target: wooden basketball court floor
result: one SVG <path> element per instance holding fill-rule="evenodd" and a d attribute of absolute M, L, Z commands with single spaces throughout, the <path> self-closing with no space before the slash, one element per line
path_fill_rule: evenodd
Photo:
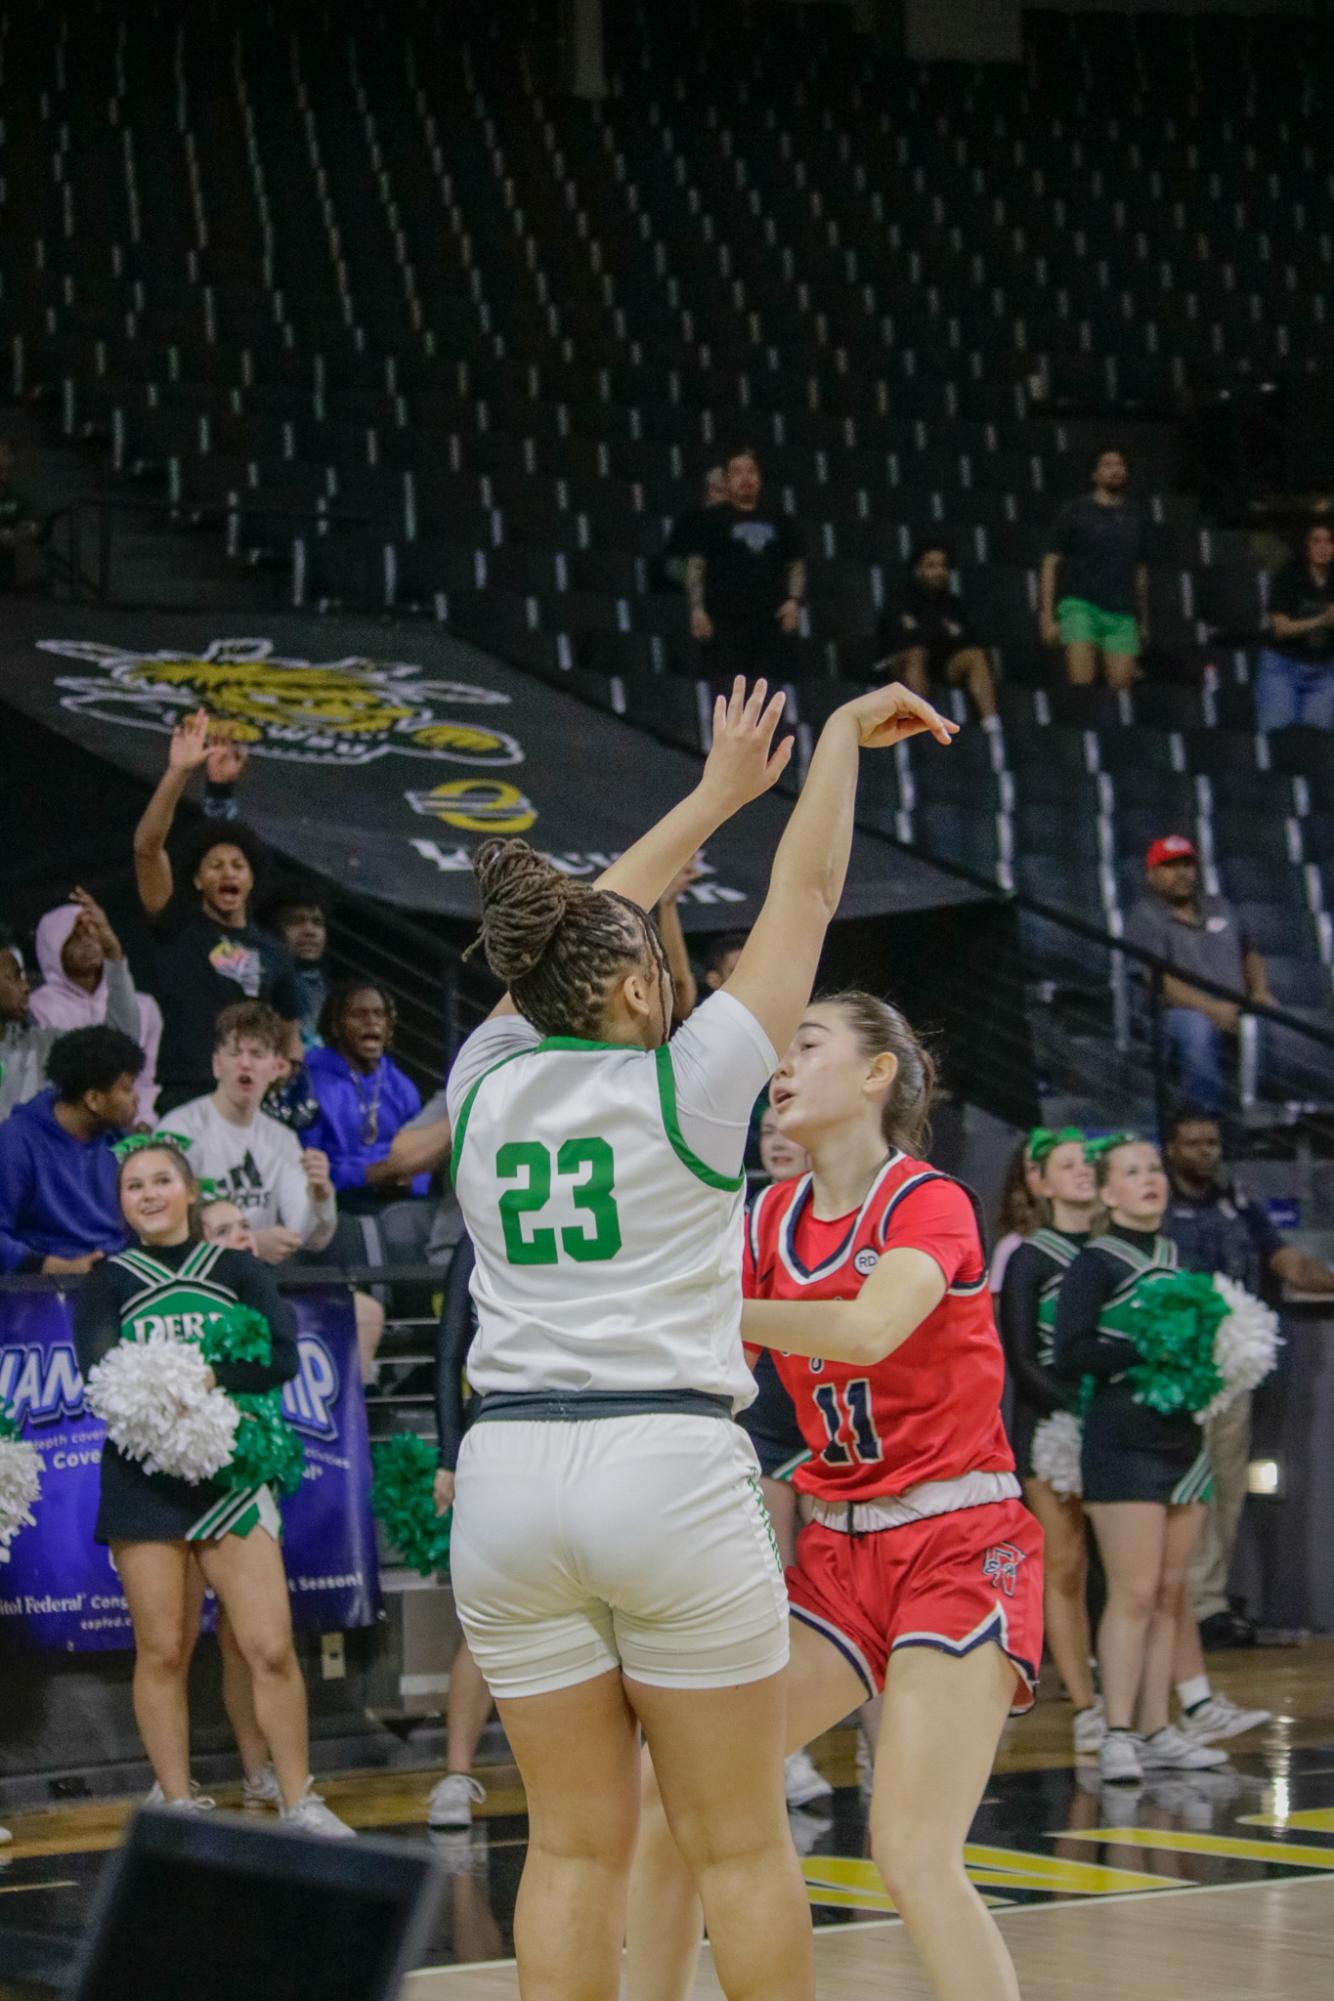
<path fill-rule="evenodd" d="M 1231 1745 L 1232 1763 L 1218 1774 L 1159 1778 L 1131 1791 L 1101 1789 L 1090 1761 L 1077 1768 L 1069 1753 L 1069 1709 L 1051 1694 L 1009 1732 L 968 1846 L 968 1870 L 1005 1931 L 1026 2001 L 1317 2001 L 1334 1995 L 1334 1640 L 1288 1650 L 1259 1650 L 1211 1662 L 1217 1684 L 1239 1701 L 1273 1708 L 1273 1724 Z M 518 2001 L 510 1925 L 525 1843 L 523 1797 L 512 1765 L 482 1770 L 489 1797 L 470 1831 L 431 1836 L 425 1826 L 425 1797 L 435 1774 L 422 1768 L 320 1779 L 329 1802 L 358 1828 L 433 1842 L 448 1873 L 443 1905 L 421 1968 L 405 1985 L 404 2001 Z M 851 1734 L 837 1731 L 816 1746 L 817 1761 L 837 1788 L 831 1807 L 792 1816 L 816 1927 L 817 2001 L 929 2001 L 929 1992 L 908 1939 L 870 1863 Z M 67 1950 L 77 1944 L 103 1857 L 117 1842 L 135 1802 L 118 1799 L 7 1817 L 15 1842 L 0 1851 L 0 2001 L 28 2001 L 52 1990 L 6 1979 L 7 1944 L 44 1935 Z M 719 1991 L 706 1949 L 695 2001 L 716 2001 Z M 219 1806 L 236 1805 L 235 1795 L 221 1788 Z"/>

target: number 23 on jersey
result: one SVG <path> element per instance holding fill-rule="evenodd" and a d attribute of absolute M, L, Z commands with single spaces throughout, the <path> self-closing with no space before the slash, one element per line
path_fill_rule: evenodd
<path fill-rule="evenodd" d="M 612 1146 L 599 1136 L 566 1140 L 555 1153 L 540 1141 L 514 1141 L 501 1146 L 495 1157 L 498 1180 L 511 1184 L 500 1197 L 499 1208 L 507 1258 L 513 1266 L 552 1266 L 564 1257 L 578 1263 L 606 1262 L 622 1250 L 621 1225 L 614 1194 L 615 1162 Z M 586 1213 L 587 1224 L 554 1226 L 538 1221 L 550 1204 L 557 1182 L 564 1185 L 575 1209 Z"/>

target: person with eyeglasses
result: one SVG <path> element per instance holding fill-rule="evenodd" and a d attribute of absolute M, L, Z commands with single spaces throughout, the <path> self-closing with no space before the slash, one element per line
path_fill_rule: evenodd
<path fill-rule="evenodd" d="M 405 1180 L 401 1166 L 388 1158 L 395 1135 L 421 1110 L 420 1092 L 390 1056 L 397 1016 L 392 995 L 372 981 L 348 979 L 332 988 L 320 1013 L 319 1032 L 324 1046 L 311 1050 L 306 1069 L 319 1105 L 319 1115 L 303 1136 L 306 1146 L 326 1153 L 342 1209 L 361 1213 L 408 1195 L 426 1195 L 429 1177 L 425 1172 Z"/>

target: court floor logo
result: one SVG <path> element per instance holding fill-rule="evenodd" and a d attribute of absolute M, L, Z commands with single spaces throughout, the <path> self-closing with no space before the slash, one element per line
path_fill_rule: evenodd
<path fill-rule="evenodd" d="M 94 671 L 56 680 L 63 708 L 105 722 L 169 734 L 187 713 L 202 706 L 254 755 L 296 762 L 359 767 L 392 753 L 454 764 L 498 768 L 521 764 L 525 753 L 515 736 L 477 723 L 461 721 L 450 711 L 507 707 L 511 698 L 497 690 L 449 678 L 433 679 L 418 665 L 353 656 L 318 662 L 278 653 L 267 638 L 217 639 L 201 650 L 138 651 L 94 642 L 52 639 L 38 641 L 39 649 Z"/>

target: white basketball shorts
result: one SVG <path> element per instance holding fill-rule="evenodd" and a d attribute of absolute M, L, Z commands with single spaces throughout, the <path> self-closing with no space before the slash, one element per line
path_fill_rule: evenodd
<path fill-rule="evenodd" d="M 781 1561 L 758 1484 L 759 1466 L 746 1434 L 723 1418 L 660 1414 L 571 1421 L 496 1420 L 479 1423 L 467 1434 L 459 1461 L 449 1564 L 460 1619 L 482 1673 L 497 1697 L 521 1697 L 557 1691 L 619 1667 L 630 1678 L 665 1688 L 718 1688 L 761 1680 L 781 1670 L 788 1658 L 788 1606 Z"/>

